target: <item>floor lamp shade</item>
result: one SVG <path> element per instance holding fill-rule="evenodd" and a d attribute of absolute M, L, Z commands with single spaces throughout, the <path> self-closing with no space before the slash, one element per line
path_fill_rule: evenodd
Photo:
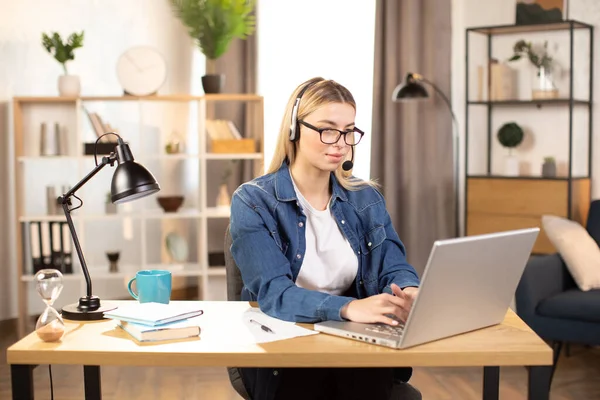
<path fill-rule="evenodd" d="M 394 102 L 398 102 L 415 99 L 421 99 L 428 98 L 429 94 L 425 87 L 419 82 L 420 75 L 411 73 L 408 73 L 406 77 L 405 81 L 397 86 L 393 92 L 392 99 Z"/>

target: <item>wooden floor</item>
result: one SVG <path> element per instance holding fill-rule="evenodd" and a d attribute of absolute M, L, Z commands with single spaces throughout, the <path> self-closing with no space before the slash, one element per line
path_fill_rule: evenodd
<path fill-rule="evenodd" d="M 103 400 L 168 400 L 191 399 L 231 400 L 240 398 L 231 387 L 225 369 L 221 368 L 172 368 L 104 367 L 102 371 Z M 561 356 L 554 380 L 550 398 L 554 400 L 587 400 L 600 399 L 600 349 L 572 346 L 570 357 Z M 480 368 L 416 368 L 411 383 L 421 391 L 425 400 L 440 400 L 453 399 L 468 400 L 481 398 L 482 372 Z M 54 399 L 59 400 L 83 399 L 82 368 L 73 366 L 53 366 Z M 501 368 L 501 381 L 500 398 L 510 400 L 526 399 L 527 374 L 525 369 L 520 367 Z M 6 348 L 17 340 L 14 332 L 0 331 L 0 399 L 11 399 L 10 372 L 6 362 Z M 40 365 L 34 373 L 36 399 L 50 399 L 50 385 L 47 365 Z"/>

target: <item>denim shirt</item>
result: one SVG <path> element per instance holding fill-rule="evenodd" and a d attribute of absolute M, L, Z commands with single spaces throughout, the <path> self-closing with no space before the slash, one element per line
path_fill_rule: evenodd
<path fill-rule="evenodd" d="M 311 323 L 327 320 L 343 320 L 340 314 L 342 307 L 356 298 L 361 299 L 385 292 L 391 293 L 390 283 L 395 283 L 400 287 L 419 286 L 419 279 L 413 267 L 407 262 L 405 248 L 394 229 L 382 195 L 375 188 L 366 185 L 358 190 L 346 190 L 337 181 L 331 172 L 332 199 L 329 205 L 337 224 L 349 242 L 358 259 L 358 269 L 352 292 L 356 297 L 334 295 L 297 287 L 295 282 L 300 270 L 306 250 L 305 233 L 306 217 L 298 201 L 292 182 L 288 166 L 285 161 L 277 172 L 259 177 L 240 186 L 232 195 L 230 226 L 232 240 L 231 253 L 240 271 L 244 285 L 241 298 L 246 301 L 257 301 L 261 310 L 272 317 L 295 322 Z"/>
<path fill-rule="evenodd" d="M 340 313 L 343 306 L 356 298 L 361 299 L 384 292 L 391 293 L 390 283 L 396 283 L 400 288 L 419 285 L 419 279 L 413 267 L 407 263 L 405 249 L 392 225 L 383 196 L 374 188 L 367 186 L 356 191 L 349 191 L 343 188 L 331 173 L 332 198 L 329 206 L 338 226 L 348 240 L 358 259 L 358 269 L 354 285 L 344 297 L 301 288 L 295 285 L 306 250 L 304 227 L 306 219 L 295 192 L 287 163 L 284 162 L 277 172 L 260 177 L 242 185 L 232 195 L 230 230 L 232 238 L 231 253 L 240 271 L 244 283 L 241 299 L 247 301 L 257 301 L 261 310 L 270 316 L 289 321 L 311 323 L 327 320 L 343 320 Z M 255 400 L 274 400 L 282 377 L 286 372 L 286 368 L 239 368 L 243 383 Z M 407 382 L 412 374 L 412 367 L 394 368 L 394 380 Z"/>

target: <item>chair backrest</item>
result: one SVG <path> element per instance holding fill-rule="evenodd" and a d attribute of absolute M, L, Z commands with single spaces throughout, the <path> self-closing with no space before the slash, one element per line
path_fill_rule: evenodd
<path fill-rule="evenodd" d="M 590 203 L 590 206 L 586 223 L 586 229 L 590 235 L 596 242 L 600 247 L 600 200 L 595 200 Z"/>
<path fill-rule="evenodd" d="M 240 271 L 236 264 L 231 252 L 232 236 L 231 238 L 229 224 L 226 229 L 224 246 L 225 262 L 226 271 L 227 293 L 227 301 L 241 301 L 241 292 L 243 288 L 243 283 Z"/>

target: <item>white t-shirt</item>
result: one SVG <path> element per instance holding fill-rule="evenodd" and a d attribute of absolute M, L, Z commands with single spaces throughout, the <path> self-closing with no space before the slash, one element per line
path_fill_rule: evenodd
<path fill-rule="evenodd" d="M 355 279 L 358 268 L 358 259 L 348 241 L 338 226 L 328 204 L 326 210 L 317 210 L 303 197 L 294 183 L 295 191 L 306 216 L 306 222 L 304 226 L 306 242 L 306 252 L 295 284 L 300 287 L 336 295 L 341 295 L 348 289 Z"/>

